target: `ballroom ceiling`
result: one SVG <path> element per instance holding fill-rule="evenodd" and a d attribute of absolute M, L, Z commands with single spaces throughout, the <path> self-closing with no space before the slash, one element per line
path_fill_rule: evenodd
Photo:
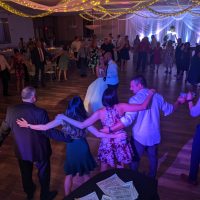
<path fill-rule="evenodd" d="M 0 1 L 8 3 L 10 4 L 11 2 L 17 5 L 18 4 L 20 4 L 20 2 L 33 2 L 37 4 L 41 4 L 42 5 L 51 7 L 61 5 L 62 3 L 69 2 L 74 2 L 74 0 L 2 0 Z M 136 5 L 139 3 L 147 3 L 151 1 L 152 0 L 113 0 L 105 1 L 99 0 L 100 3 L 101 1 L 101 5 L 108 5 L 123 6 L 132 5 Z M 178 4 L 183 6 L 184 5 L 186 6 L 192 4 L 190 3 L 195 2 L 195 0 L 193 0 L 160 0 L 154 4 L 157 6 L 177 6 Z M 76 0 L 76 2 L 87 2 L 87 0 Z M 92 0 L 91 1 L 92 3 Z M 196 0 L 197 1 L 199 0 Z"/>
<path fill-rule="evenodd" d="M 82 13 L 87 12 L 100 13 L 110 15 L 118 16 L 126 14 L 134 13 L 146 9 L 148 9 L 155 14 L 162 15 L 158 12 L 164 11 L 168 13 L 166 14 L 178 12 L 177 14 L 182 14 L 189 11 L 199 11 L 200 5 L 200 0 L 0 0 L 0 7 L 10 12 L 26 17 L 41 17 L 46 16 L 50 14 L 54 14 L 58 15 L 59 14 L 77 12 Z M 150 9 L 154 9 L 153 11 Z M 198 14 L 200 15 L 200 11 Z"/>

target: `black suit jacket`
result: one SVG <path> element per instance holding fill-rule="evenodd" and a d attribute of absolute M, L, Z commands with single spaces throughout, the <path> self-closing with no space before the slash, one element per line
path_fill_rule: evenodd
<path fill-rule="evenodd" d="M 43 53 L 44 59 L 43 63 L 42 61 L 41 63 L 40 58 L 39 52 L 37 47 L 33 49 L 31 53 L 31 58 L 32 62 L 37 68 L 42 69 L 43 69 L 45 64 L 46 64 L 46 59 L 45 56 L 46 58 L 45 54 L 46 56 L 45 50 L 41 48 Z"/>
<path fill-rule="evenodd" d="M 45 131 L 36 131 L 31 129 L 19 127 L 16 122 L 16 119 L 22 118 L 26 119 L 29 123 L 34 124 L 46 124 L 49 120 L 47 113 L 44 109 L 39 108 L 33 104 L 31 103 L 22 103 L 15 106 L 11 107 L 7 109 L 6 120 L 5 119 L 6 124 L 11 130 L 13 134 L 15 144 L 15 148 L 16 156 L 21 159 L 24 160 L 33 161 L 31 162 L 44 160 L 49 159 L 49 158 L 51 154 L 51 146 L 48 137 L 43 134 L 37 134 Z"/>

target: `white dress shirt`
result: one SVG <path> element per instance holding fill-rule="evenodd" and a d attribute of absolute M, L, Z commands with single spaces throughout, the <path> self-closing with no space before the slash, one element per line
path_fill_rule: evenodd
<path fill-rule="evenodd" d="M 4 56 L 0 54 L 0 71 L 2 71 L 6 69 L 6 68 L 10 69 L 11 68 Z"/>
<path fill-rule="evenodd" d="M 135 122 L 132 129 L 132 135 L 134 139 L 140 143 L 145 146 L 152 146 L 156 144 L 159 144 L 161 139 L 160 132 L 160 111 L 162 111 L 165 117 L 173 112 L 173 105 L 168 103 L 164 99 L 160 94 L 156 93 L 153 97 L 151 102 L 147 110 L 136 112 L 129 112 L 125 113 L 125 116 L 120 119 L 122 123 L 126 126 L 127 126 L 131 125 L 134 120 Z M 129 99 L 129 103 L 132 104 L 140 104 L 144 101 L 148 94 L 148 89 L 141 89 L 141 90 L 137 92 L 137 94 Z"/>
<path fill-rule="evenodd" d="M 119 83 L 118 72 L 118 67 L 116 63 L 112 60 L 111 59 L 108 63 L 108 65 L 106 77 L 106 84 L 113 85 L 115 85 Z"/>
<path fill-rule="evenodd" d="M 44 62 L 44 54 L 42 48 L 38 48 L 39 55 L 41 63 L 42 62 Z"/>

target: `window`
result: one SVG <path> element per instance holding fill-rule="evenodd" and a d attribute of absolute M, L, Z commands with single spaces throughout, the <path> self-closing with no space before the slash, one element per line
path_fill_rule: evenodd
<path fill-rule="evenodd" d="M 0 44 L 6 44 L 11 42 L 11 40 L 9 28 L 8 19 L 6 18 L 0 18 Z"/>

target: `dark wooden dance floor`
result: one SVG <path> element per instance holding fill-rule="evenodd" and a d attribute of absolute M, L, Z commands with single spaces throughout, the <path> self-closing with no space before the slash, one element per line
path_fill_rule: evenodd
<path fill-rule="evenodd" d="M 195 129 L 195 125 L 200 121 L 196 118 L 190 117 L 187 104 L 181 107 L 177 112 L 170 116 L 166 117 L 162 116 L 161 123 L 162 141 L 159 147 L 158 191 L 161 200 L 195 200 L 200 199 L 200 186 L 193 187 L 181 181 L 179 175 L 182 173 L 187 173 L 189 168 L 189 161 L 191 149 L 191 140 Z M 51 119 L 58 113 L 62 113 L 66 108 L 67 103 L 70 98 L 75 95 L 80 95 L 83 99 L 88 86 L 95 78 L 95 77 L 89 74 L 87 78 L 80 78 L 76 69 L 70 69 L 69 80 L 62 82 L 52 81 L 47 81 L 47 87 L 37 89 L 38 95 L 38 100 L 37 105 L 45 108 L 48 112 Z M 23 191 L 18 164 L 13 151 L 13 143 L 12 136 L 9 135 L 0 149 L 0 200 L 21 200 L 25 199 L 25 195 Z M 164 70 L 161 65 L 159 74 L 148 68 L 145 73 L 145 75 L 148 81 L 149 87 L 154 87 L 160 93 L 170 102 L 174 102 L 179 93 L 187 88 L 186 87 L 184 81 L 176 81 L 174 67 L 172 75 L 164 75 Z M 52 167 L 51 180 L 51 188 L 58 190 L 59 193 L 56 199 L 59 200 L 64 197 L 63 184 L 64 176 L 63 167 L 65 156 L 65 144 L 53 141 L 51 141 L 53 152 L 51 160 Z M 131 78 L 135 73 L 132 65 L 130 61 L 127 72 L 120 74 L 119 96 L 121 102 L 127 102 L 128 98 L 132 95 L 129 89 L 129 82 Z M 0 94 L 0 122 L 4 119 L 7 106 L 20 102 L 20 96 L 16 94 L 15 82 L 11 80 L 10 89 L 11 97 L 4 97 Z M 99 139 L 89 134 L 87 138 L 89 142 L 92 153 L 96 158 Z M 145 172 L 148 166 L 148 163 L 145 155 L 141 162 L 140 171 Z M 37 189 L 35 199 L 39 199 L 39 185 L 36 173 L 34 169 L 34 180 L 37 185 Z M 73 188 L 76 188 L 81 181 L 79 177 L 74 183 Z M 92 175 L 96 174 L 100 171 L 98 168 Z M 130 128 L 127 130 L 131 133 Z"/>

